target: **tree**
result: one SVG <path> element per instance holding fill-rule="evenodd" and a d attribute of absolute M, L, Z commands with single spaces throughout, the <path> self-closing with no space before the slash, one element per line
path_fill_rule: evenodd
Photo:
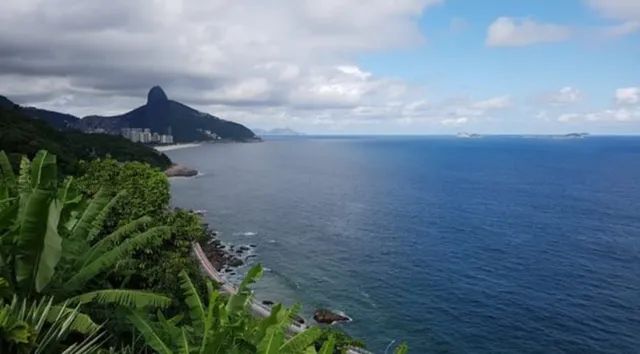
<path fill-rule="evenodd" d="M 91 201 L 84 202 L 79 194 L 74 190 L 72 178 L 66 179 L 59 188 L 55 156 L 45 151 L 39 151 L 31 163 L 26 157 L 21 160 L 19 175 L 15 175 L 4 152 L 0 152 L 0 232 L 0 274 L 6 279 L 7 285 L 14 294 L 23 299 L 36 299 L 46 296 L 53 296 L 56 305 L 66 300 L 75 304 L 84 304 L 89 302 L 112 303 L 133 307 L 153 306 L 166 307 L 172 301 L 165 296 L 136 290 L 114 289 L 91 289 L 90 283 L 97 275 L 107 272 L 118 262 L 140 248 L 156 244 L 169 235 L 169 228 L 165 226 L 147 227 L 150 218 L 142 217 L 119 228 L 100 240 L 95 240 L 110 209 L 117 201 L 118 196 L 109 199 L 104 192 L 98 192 Z"/>

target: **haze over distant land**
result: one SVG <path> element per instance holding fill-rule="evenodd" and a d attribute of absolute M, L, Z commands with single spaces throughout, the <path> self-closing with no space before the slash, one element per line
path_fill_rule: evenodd
<path fill-rule="evenodd" d="M 0 20 L 3 26 L 0 38 L 0 92 L 19 104 L 79 116 L 120 114 L 144 103 L 148 88 L 158 84 L 177 102 L 247 126 L 269 129 L 284 127 L 313 134 L 454 134 L 461 131 L 483 134 L 500 133 L 562 134 L 585 131 L 596 134 L 640 134 L 640 80 L 637 74 L 640 37 L 640 1 L 618 0 L 516 1 L 388 0 L 258 1 L 227 2 L 206 0 L 153 2 L 110 1 L 104 2 L 5 0 L 0 2 Z"/>

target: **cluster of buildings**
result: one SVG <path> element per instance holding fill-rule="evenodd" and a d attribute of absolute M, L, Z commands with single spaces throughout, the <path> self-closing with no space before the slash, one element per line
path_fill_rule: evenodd
<path fill-rule="evenodd" d="M 148 128 L 121 128 L 121 135 L 127 139 L 133 142 L 138 142 L 148 144 L 173 144 L 173 137 L 171 132 L 171 128 L 169 126 L 168 134 L 158 134 L 157 132 L 153 132 Z"/>

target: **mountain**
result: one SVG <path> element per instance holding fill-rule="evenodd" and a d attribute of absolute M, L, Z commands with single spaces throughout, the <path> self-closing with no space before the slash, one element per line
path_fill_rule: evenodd
<path fill-rule="evenodd" d="M 38 150 L 45 149 L 57 155 L 59 165 L 64 172 L 71 173 L 77 168 L 79 160 L 86 160 L 109 155 L 118 161 L 140 161 L 165 170 L 172 163 L 168 157 L 152 148 L 138 143 L 134 143 L 122 137 L 103 134 L 87 134 L 77 131 L 62 131 L 54 128 L 46 120 L 52 117 L 59 117 L 54 114 L 45 118 L 40 111 L 29 108 L 22 108 L 9 100 L 0 96 L 0 150 L 6 151 L 15 163 L 21 154 L 33 157 Z M 31 116 L 36 113 L 42 119 L 36 119 Z"/>
<path fill-rule="evenodd" d="M 74 129 L 77 125 L 79 118 L 72 115 L 41 109 L 34 107 L 21 107 L 21 113 L 32 118 L 43 120 L 45 121 L 57 129 L 64 130 Z M 0 107 L 10 109 L 18 106 L 13 102 L 4 96 L 0 96 Z"/>
<path fill-rule="evenodd" d="M 166 134 L 171 130 L 175 142 L 187 142 L 213 139 L 211 135 L 206 132 L 208 131 L 223 139 L 239 141 L 246 141 L 256 139 L 256 135 L 249 129 L 242 125 L 237 123 L 221 119 L 212 115 L 198 111 L 181 103 L 169 99 L 161 87 L 155 86 L 149 91 L 146 104 L 122 115 L 105 117 L 101 116 L 88 116 L 79 121 L 79 127 L 84 130 L 103 129 L 108 132 L 118 132 L 122 128 L 149 128 L 153 133 Z"/>
<path fill-rule="evenodd" d="M 304 135 L 306 134 L 291 129 L 289 128 L 275 128 L 273 129 L 268 130 L 262 129 L 253 129 L 254 132 L 259 136 L 297 136 Z"/>

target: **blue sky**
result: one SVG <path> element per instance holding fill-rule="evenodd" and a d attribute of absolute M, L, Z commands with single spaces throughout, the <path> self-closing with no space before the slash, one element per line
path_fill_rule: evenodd
<path fill-rule="evenodd" d="M 212 114 L 257 128 L 288 127 L 309 133 L 332 134 L 454 134 L 461 131 L 502 134 L 515 133 L 562 133 L 581 131 L 603 134 L 640 134 L 640 0 L 255 0 L 160 0 L 149 3 L 115 0 L 107 2 L 72 0 L 5 0 L 0 3 L 0 48 L 0 93 L 23 105 L 33 105 L 79 115 L 122 113 L 143 104 L 149 87 L 160 84 L 170 97 Z"/>

